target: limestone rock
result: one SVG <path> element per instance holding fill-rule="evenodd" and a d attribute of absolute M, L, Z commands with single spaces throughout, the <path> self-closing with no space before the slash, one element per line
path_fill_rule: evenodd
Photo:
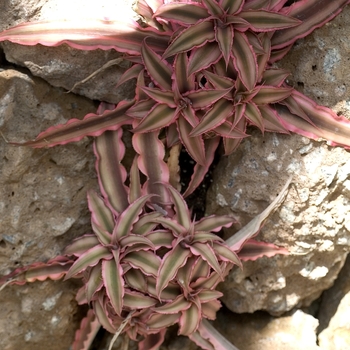
<path fill-rule="evenodd" d="M 122 55 L 114 50 L 103 50 L 83 51 L 63 45 L 55 47 L 45 47 L 41 45 L 25 46 L 5 42 L 1 44 L 7 60 L 12 63 L 28 68 L 34 76 L 41 77 L 54 86 L 71 90 L 75 84 L 85 79 L 109 61 L 118 58 Z M 0 30 L 4 30 L 19 23 L 37 20 L 90 18 L 116 18 L 121 15 L 130 18 L 135 15 L 132 11 L 132 2 L 128 0 L 119 1 L 101 0 L 97 6 L 90 6 L 83 1 L 60 0 L 53 0 L 45 1 L 41 0 L 31 1 L 16 0 L 6 2 L 5 9 L 0 12 Z M 115 103 L 127 98 L 133 98 L 134 88 L 133 83 L 125 83 L 121 87 L 115 88 L 120 77 L 129 66 L 129 62 L 123 61 L 118 65 L 112 66 L 104 70 L 85 83 L 76 87 L 73 92 L 83 95 L 91 99 Z"/>
<path fill-rule="evenodd" d="M 320 321 L 319 333 L 319 342 L 321 349 L 328 350 L 345 350 L 350 348 L 350 323 L 349 319 L 350 307 L 350 282 L 349 278 L 350 272 L 350 255 L 347 259 L 345 264 L 333 286 L 322 294 L 322 300 L 318 314 L 318 317 Z"/>
<path fill-rule="evenodd" d="M 246 139 L 232 156 L 222 158 L 214 173 L 214 183 L 209 191 L 207 201 L 209 214 L 233 214 L 239 223 L 226 230 L 226 238 L 232 235 L 242 226 L 249 222 L 254 216 L 263 211 L 279 192 L 289 175 L 293 174 L 293 183 L 285 200 L 277 212 L 268 221 L 257 238 L 286 248 L 292 253 L 288 256 L 263 257 L 257 260 L 243 263 L 243 271 L 237 268 L 232 271 L 221 287 L 225 295 L 223 300 L 227 307 L 236 312 L 252 312 L 262 309 L 276 315 L 296 307 L 307 306 L 325 290 L 331 286 L 344 262 L 350 246 L 349 219 L 348 183 L 350 178 L 350 154 L 342 148 L 332 148 L 323 143 L 314 142 L 297 135 L 279 135 L 267 133 L 263 138 L 260 133 L 254 130 L 251 137 Z"/>
<path fill-rule="evenodd" d="M 86 193 L 89 188 L 98 188 L 94 167 L 94 157 L 90 140 L 84 139 L 78 143 L 47 149 L 35 149 L 11 146 L 2 139 L 0 146 L 0 275 L 9 274 L 13 269 L 38 261 L 45 261 L 60 254 L 65 247 L 75 237 L 91 231 L 86 199 Z M 74 299 L 75 288 L 71 284 L 49 281 L 25 286 L 6 287 L 0 294 L 0 321 L 0 348 L 8 350 L 27 349 L 67 349 L 72 341 L 78 320 L 72 320 L 77 308 Z M 0 128 L 2 133 L 8 140 L 17 142 L 32 139 L 41 131 L 52 125 L 65 122 L 74 117 L 83 116 L 96 110 L 95 104 L 85 98 L 65 94 L 62 89 L 53 88 L 39 78 L 34 78 L 27 74 L 8 69 L 0 71 Z M 43 306 L 46 300 L 55 300 L 54 308 Z"/>
<path fill-rule="evenodd" d="M 233 344 L 240 350 L 264 350 L 268 349 L 289 350 L 298 350 L 302 349 L 313 350 L 321 349 L 316 344 L 316 329 L 319 322 L 314 317 L 299 310 L 291 312 L 287 315 L 277 318 L 271 316 L 263 312 L 257 312 L 253 314 L 249 314 L 235 315 L 226 310 L 219 312 L 217 320 L 214 323 L 215 327 Z"/>

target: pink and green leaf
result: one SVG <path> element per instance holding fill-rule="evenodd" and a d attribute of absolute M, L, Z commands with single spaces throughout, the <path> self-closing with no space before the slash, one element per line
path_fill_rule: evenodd
<path fill-rule="evenodd" d="M 88 278 L 86 283 L 85 284 L 85 292 L 86 298 L 88 303 L 90 303 L 95 293 L 100 290 L 103 286 L 102 271 L 102 264 L 100 263 L 93 267 L 92 267 Z"/>
<path fill-rule="evenodd" d="M 250 24 L 251 28 L 254 32 L 265 32 L 278 30 L 297 26 L 301 24 L 301 21 L 297 19 L 290 16 L 284 15 L 279 13 L 271 12 L 263 10 L 249 10 L 240 12 L 238 16 L 246 21 Z"/>
<path fill-rule="evenodd" d="M 191 50 L 191 54 L 189 58 L 188 71 L 189 76 L 201 70 L 207 69 L 211 65 L 217 63 L 220 58 L 222 57 L 222 53 L 221 53 L 217 43 L 215 42 L 209 42 L 205 45 Z"/>
<path fill-rule="evenodd" d="M 174 278 L 179 268 L 181 268 L 186 262 L 188 258 L 191 254 L 190 250 L 182 248 L 179 243 L 174 249 L 170 251 L 163 257 L 158 273 L 157 281 L 156 290 L 158 297 L 160 297 L 162 290 L 167 287 L 168 283 Z"/>
<path fill-rule="evenodd" d="M 131 233 L 133 224 L 136 222 L 141 212 L 147 201 L 149 201 L 152 195 L 145 195 L 138 199 L 127 207 L 120 215 L 118 218 L 112 234 L 112 244 L 117 243 L 119 239 L 128 235 Z"/>
<path fill-rule="evenodd" d="M 235 31 L 235 34 L 232 49 L 233 57 L 235 66 L 238 72 L 240 78 L 244 85 L 247 89 L 249 91 L 253 89 L 257 81 L 258 75 L 257 59 L 252 47 L 249 43 L 247 37 L 242 33 Z"/>
<path fill-rule="evenodd" d="M 159 302 L 155 299 L 141 293 L 133 291 L 127 290 L 125 290 L 123 304 L 123 306 L 128 307 L 132 310 L 139 309 L 149 308 L 153 306 Z"/>
<path fill-rule="evenodd" d="M 204 166 L 198 163 L 195 164 L 194 171 L 192 175 L 191 180 L 186 190 L 183 194 L 184 199 L 191 194 L 199 185 L 202 181 L 207 173 L 209 168 L 212 163 L 214 159 L 215 152 L 218 146 L 220 141 L 220 137 L 214 137 L 204 141 L 205 145 L 205 159 L 206 161 Z"/>
<path fill-rule="evenodd" d="M 129 254 L 123 258 L 123 263 L 127 263 L 131 265 L 133 267 L 141 270 L 144 274 L 149 275 L 157 276 L 158 270 L 160 266 L 161 262 L 160 258 L 152 252 L 142 250 L 137 252 L 133 252 Z"/>
<path fill-rule="evenodd" d="M 98 245 L 101 245 L 99 241 L 95 235 L 85 235 L 81 237 L 80 237 L 73 241 L 74 242 L 67 247 L 66 248 L 64 252 L 65 255 L 74 255 L 79 257 L 83 254 L 88 250 Z"/>
<path fill-rule="evenodd" d="M 80 256 L 74 263 L 66 274 L 65 279 L 66 280 L 86 269 L 90 266 L 94 266 L 98 264 L 100 260 L 105 259 L 112 259 L 113 256 L 109 249 L 106 248 L 99 245 L 90 249 Z"/>
<path fill-rule="evenodd" d="M 238 255 L 241 260 L 246 261 L 250 260 L 253 261 L 263 256 L 272 257 L 278 254 L 286 255 L 290 254 L 288 250 L 282 247 L 279 247 L 271 243 L 256 241 L 251 239 L 244 243 L 243 248 L 239 251 Z"/>
<path fill-rule="evenodd" d="M 172 70 L 170 65 L 150 48 L 147 44 L 147 39 L 142 46 L 141 52 L 143 61 L 146 68 L 149 74 L 149 75 L 156 85 L 165 90 L 171 90 L 171 82 Z"/>
<path fill-rule="evenodd" d="M 114 225 L 114 218 L 112 213 L 110 209 L 106 205 L 103 200 L 96 192 L 91 190 L 87 193 L 88 203 L 89 209 L 91 213 L 91 220 L 100 227 L 104 230 L 108 232 L 112 232 Z"/>
<path fill-rule="evenodd" d="M 273 49 L 279 49 L 292 44 L 298 39 L 305 37 L 318 27 L 320 27 L 338 15 L 349 2 L 349 0 L 310 0 L 306 1 L 299 1 L 294 3 L 284 11 L 287 15 L 296 18 L 302 22 L 299 26 L 277 31 L 272 38 Z"/>
<path fill-rule="evenodd" d="M 167 48 L 165 52 L 163 57 L 167 58 L 181 52 L 186 52 L 194 48 L 199 47 L 205 44 L 206 42 L 215 40 L 215 37 L 213 25 L 211 21 L 203 21 L 195 24 L 184 30 L 173 40 Z"/>
<path fill-rule="evenodd" d="M 182 311 L 182 314 L 179 320 L 179 329 L 178 334 L 185 335 L 189 335 L 196 331 L 201 320 L 202 319 L 201 310 L 198 305 L 195 304 L 197 303 L 192 303 L 190 308 L 184 311 Z"/>
<path fill-rule="evenodd" d="M 116 214 L 120 213 L 126 209 L 129 205 L 128 200 L 127 188 L 124 184 L 127 176 L 125 168 L 120 164 L 125 152 L 125 147 L 122 141 L 122 128 L 114 132 L 107 132 L 95 139 L 94 145 L 94 149 L 96 157 L 96 167 L 101 191 L 103 196 L 114 210 Z"/>
<path fill-rule="evenodd" d="M 143 29 L 135 22 L 131 20 L 109 20 L 75 19 L 73 20 L 55 20 L 25 23 L 16 26 L 0 33 L 0 41 L 8 40 L 12 42 L 24 45 L 32 45 L 41 44 L 45 46 L 57 46 L 65 43 L 72 47 L 82 50 L 93 50 L 100 49 L 107 50 L 112 49 L 130 54 L 140 54 L 142 41 L 146 38 L 149 44 L 154 50 L 162 52 L 166 48 L 169 38 L 170 33 L 163 33 L 151 28 Z"/>
<path fill-rule="evenodd" d="M 72 350 L 88 350 L 99 330 L 101 326 L 93 310 L 91 308 L 87 313 L 86 317 L 83 318 L 80 324 L 80 328 L 75 332 L 75 337 L 74 341 L 72 345 Z"/>
<path fill-rule="evenodd" d="M 244 243 L 257 234 L 267 219 L 270 214 L 284 201 L 287 191 L 293 177 L 290 177 L 287 181 L 282 189 L 279 194 L 272 202 L 263 212 L 258 215 L 240 230 L 227 240 L 226 239 L 226 244 L 229 248 L 235 252 L 239 251 L 243 247 Z"/>
<path fill-rule="evenodd" d="M 198 3 L 185 3 L 183 2 L 179 3 L 173 2 L 164 5 L 158 8 L 155 13 L 153 17 L 160 17 L 160 18 L 184 25 L 194 25 L 199 21 L 205 18 L 209 17 L 208 11 L 206 10 L 204 6 Z"/>
<path fill-rule="evenodd" d="M 35 148 L 49 147 L 66 144 L 70 142 L 77 142 L 87 136 L 98 136 L 107 130 L 118 130 L 122 125 L 131 124 L 131 119 L 124 113 L 133 105 L 134 101 L 121 101 L 114 110 L 107 110 L 100 115 L 91 113 L 86 115 L 83 120 L 75 119 L 70 119 L 67 123 L 51 127 L 39 134 L 35 140 L 20 143 L 16 142 L 12 142 L 12 144 L 17 145 L 27 146 Z"/>

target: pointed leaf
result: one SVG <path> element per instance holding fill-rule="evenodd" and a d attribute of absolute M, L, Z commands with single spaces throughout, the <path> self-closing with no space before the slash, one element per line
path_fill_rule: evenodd
<path fill-rule="evenodd" d="M 152 50 L 149 47 L 145 41 L 142 46 L 141 52 L 143 61 L 148 72 L 152 80 L 162 89 L 171 90 L 171 80 L 172 72 L 171 68 L 168 63 Z"/>
<path fill-rule="evenodd" d="M 85 269 L 90 266 L 95 266 L 100 260 L 105 259 L 111 259 L 113 256 L 109 249 L 106 248 L 99 245 L 90 249 L 84 254 L 79 257 L 71 267 L 66 276 L 65 279 L 66 280 L 72 277 Z"/>
<path fill-rule="evenodd" d="M 67 247 L 66 248 L 64 252 L 65 255 L 73 255 L 80 256 L 86 252 L 88 250 L 96 246 L 100 245 L 100 243 L 98 239 L 97 239 L 95 235 L 85 235 L 81 237 L 80 237 L 73 241 L 74 242 Z"/>
<path fill-rule="evenodd" d="M 166 104 L 156 104 L 146 116 L 142 120 L 132 131 L 135 133 L 143 133 L 158 130 L 167 126 L 173 122 L 176 118 L 177 114 L 177 109 L 171 108 Z"/>
<path fill-rule="evenodd" d="M 120 164 L 125 152 L 125 147 L 122 141 L 122 130 L 120 129 L 114 132 L 109 131 L 95 139 L 94 146 L 94 150 L 96 157 L 96 167 L 101 191 L 104 197 L 115 211 L 118 214 L 127 208 L 128 204 L 127 188 L 124 184 L 126 177 L 126 169 Z"/>
<path fill-rule="evenodd" d="M 154 309 L 155 312 L 163 314 L 171 314 L 178 313 L 181 311 L 186 310 L 191 307 L 191 302 L 187 301 L 182 294 L 175 299 L 175 300 L 171 302 L 161 306 Z"/>
<path fill-rule="evenodd" d="M 245 226 L 226 241 L 226 245 L 235 252 L 239 251 L 242 247 L 245 242 L 252 237 L 257 234 L 270 214 L 284 201 L 287 191 L 293 177 L 290 177 L 282 189 L 279 194 L 267 208 L 263 212 L 258 215 Z"/>
<path fill-rule="evenodd" d="M 141 270 L 144 274 L 149 275 L 157 276 L 158 271 L 161 261 L 155 254 L 148 251 L 141 251 L 137 252 L 133 252 L 129 254 L 125 257 L 123 258 L 123 262 L 129 263 L 132 266 Z"/>
<path fill-rule="evenodd" d="M 213 161 L 216 150 L 220 141 L 220 137 L 214 137 L 204 141 L 205 143 L 205 157 L 206 161 L 205 165 L 201 165 L 197 163 L 194 168 L 194 171 L 192 175 L 191 180 L 186 190 L 183 195 L 184 199 L 188 196 L 197 188 L 204 178 L 207 173 L 209 168 Z"/>
<path fill-rule="evenodd" d="M 220 292 L 215 290 L 204 290 L 198 293 L 198 297 L 201 303 L 205 303 L 221 298 L 223 295 L 224 294 Z"/>
<path fill-rule="evenodd" d="M 153 313 L 147 321 L 147 326 L 151 329 L 163 329 L 170 326 L 174 324 L 178 321 L 180 314 L 170 314 L 168 315 Z"/>
<path fill-rule="evenodd" d="M 198 48 L 191 50 L 191 54 L 189 58 L 188 71 L 189 76 L 201 70 L 207 69 L 211 65 L 217 63 L 222 55 L 218 46 L 217 42 L 210 42 Z"/>
<path fill-rule="evenodd" d="M 120 52 L 125 52 L 131 54 L 140 54 L 141 46 L 142 41 L 146 38 L 150 46 L 157 51 L 164 51 L 169 39 L 169 33 L 162 33 L 151 28 L 143 29 L 136 22 L 129 20 L 104 20 L 82 19 L 77 18 L 73 20 L 55 20 L 25 23 L 16 26 L 0 33 L 0 41 L 7 40 L 24 45 L 32 45 L 41 44 L 47 46 L 56 46 L 65 43 L 72 47 L 82 50 L 94 50 L 99 48 L 104 50 L 108 50 L 113 48 Z"/>
<path fill-rule="evenodd" d="M 247 11 L 243 11 L 239 13 L 239 17 L 247 21 L 250 25 L 252 30 L 256 32 L 266 32 L 298 26 L 302 22 L 295 18 L 281 14 L 273 12 L 262 10 L 249 10 Z"/>
<path fill-rule="evenodd" d="M 220 275 L 222 275 L 222 272 L 219 264 L 214 251 L 213 250 L 209 245 L 210 244 L 199 243 L 195 243 L 188 247 L 194 255 L 199 256 L 204 260 L 207 261 L 210 266 Z"/>
<path fill-rule="evenodd" d="M 235 30 L 234 40 L 232 48 L 233 55 L 234 61 L 235 66 L 239 74 L 241 80 L 247 89 L 249 91 L 253 89 L 256 83 L 257 79 L 257 65 L 256 56 L 252 47 L 249 43 L 245 35 Z"/>
<path fill-rule="evenodd" d="M 220 25 L 216 26 L 216 40 L 218 43 L 224 59 L 227 66 L 230 59 L 232 50 L 233 36 L 233 30 L 232 26 L 220 27 Z"/>
<path fill-rule="evenodd" d="M 187 230 L 189 230 L 191 226 L 191 220 L 189 211 L 186 203 L 181 194 L 172 187 L 168 185 L 169 186 L 166 186 L 170 193 L 175 207 L 176 214 L 176 218 L 177 222 Z"/>
<path fill-rule="evenodd" d="M 140 172 L 137 165 L 138 156 L 136 155 L 134 158 L 130 171 L 129 177 L 130 183 L 129 190 L 130 188 L 129 197 L 129 202 L 131 203 L 135 201 L 139 198 L 141 197 L 142 190 L 141 189 Z"/>
<path fill-rule="evenodd" d="M 259 86 L 258 88 L 257 86 L 258 91 L 256 95 L 252 98 L 252 102 L 258 105 L 263 104 L 267 104 L 276 103 L 290 96 L 293 90 L 292 88 L 277 87 L 269 86 Z"/>
<path fill-rule="evenodd" d="M 174 249 L 170 251 L 163 257 L 161 265 L 158 272 L 156 291 L 159 298 L 162 291 L 175 276 L 179 268 L 181 268 L 186 262 L 191 253 L 189 249 L 184 249 L 178 244 Z"/>
<path fill-rule="evenodd" d="M 220 301 L 216 300 L 212 300 L 212 301 L 202 304 L 201 303 L 202 315 L 203 317 L 211 320 L 215 320 L 217 311 L 221 308 L 221 304 Z"/>
<path fill-rule="evenodd" d="M 178 334 L 185 335 L 189 335 L 196 331 L 200 322 L 202 317 L 200 308 L 194 303 L 192 303 L 191 307 L 188 309 L 182 312 L 182 316 L 180 318 L 179 322 L 179 326 L 180 326 Z"/>
<path fill-rule="evenodd" d="M 120 265 L 119 261 L 114 259 L 109 260 L 104 260 L 102 263 L 102 273 L 103 279 L 107 294 L 114 309 L 117 314 L 121 315 L 123 304 L 124 288 L 123 271 Z"/>
<path fill-rule="evenodd" d="M 172 108 L 176 108 L 176 104 L 174 100 L 174 93 L 171 91 L 163 91 L 159 89 L 143 87 L 142 90 L 151 98 L 155 101 L 162 104 L 166 104 L 168 107 Z"/>
<path fill-rule="evenodd" d="M 225 121 L 233 112 L 233 108 L 232 103 L 224 99 L 222 99 L 215 103 L 212 109 L 207 112 L 202 119 L 198 125 L 194 128 L 190 134 L 191 137 L 197 136 L 210 131 L 214 129 Z"/>
<path fill-rule="evenodd" d="M 51 127 L 39 134 L 35 140 L 25 142 L 21 143 L 11 142 L 11 144 L 18 145 L 29 146 L 34 148 L 51 147 L 60 144 L 62 145 L 71 142 L 78 142 L 86 136 L 98 136 L 107 130 L 115 130 L 126 124 L 131 124 L 131 119 L 125 113 L 132 105 L 134 101 L 123 101 L 118 104 L 117 108 L 111 111 L 110 110 L 106 111 L 101 115 L 91 113 L 86 115 L 83 120 L 75 119 L 70 119 L 67 123 Z"/>
<path fill-rule="evenodd" d="M 150 233 L 146 236 L 154 245 L 156 249 L 164 247 L 169 248 L 171 249 L 174 238 L 173 234 L 167 231 L 163 231 L 159 230 Z"/>
<path fill-rule="evenodd" d="M 182 31 L 171 43 L 166 50 L 164 54 L 164 58 L 167 58 L 173 55 L 181 52 L 185 52 L 197 47 L 204 45 L 208 41 L 214 41 L 215 37 L 213 25 L 211 21 L 202 21 L 204 22 L 199 22 L 192 26 Z"/>
<path fill-rule="evenodd" d="M 87 193 L 88 203 L 89 209 L 91 213 L 92 221 L 102 228 L 108 232 L 112 232 L 114 225 L 114 218 L 112 213 L 110 209 L 106 205 L 103 200 L 100 196 L 98 196 L 96 192 L 91 190 Z"/>
<path fill-rule="evenodd" d="M 239 257 L 228 247 L 224 244 L 221 244 L 217 242 L 213 242 L 213 249 L 216 255 L 223 261 L 230 262 L 237 265 L 237 266 L 242 267 L 242 264 Z"/>
<path fill-rule="evenodd" d="M 261 242 L 250 239 L 244 245 L 238 254 L 239 258 L 244 261 L 254 261 L 259 258 L 264 256 L 271 257 L 278 254 L 289 255 L 289 251 L 283 247 L 279 247 L 273 244 L 269 243 Z"/>
<path fill-rule="evenodd" d="M 147 308 L 149 308 L 153 306 L 159 302 L 157 300 L 138 292 L 126 290 L 124 296 L 124 301 L 123 306 L 131 308 L 131 310 Z"/>
<path fill-rule="evenodd" d="M 223 97 L 231 90 L 233 86 L 228 87 L 230 88 L 220 89 L 222 90 L 216 89 L 207 89 L 197 90 L 183 95 L 189 98 L 191 102 L 191 106 L 196 109 L 206 109 L 211 106 L 217 101 Z"/>
<path fill-rule="evenodd" d="M 130 234 L 131 233 L 133 224 L 136 222 L 145 204 L 153 195 L 145 195 L 134 202 L 118 217 L 117 222 L 112 234 L 112 245 L 118 242 L 120 238 Z"/>
<path fill-rule="evenodd" d="M 196 24 L 199 20 L 203 19 L 209 16 L 208 11 L 201 4 L 193 3 L 180 3 L 172 2 L 174 3 L 169 3 L 162 6 L 157 9 L 153 17 L 159 17 L 163 19 L 172 21 L 176 23 L 179 23 L 183 25 L 192 25 Z"/>
<path fill-rule="evenodd" d="M 157 225 L 154 220 L 161 216 L 161 214 L 157 212 L 152 212 L 142 215 L 139 219 L 134 225 L 132 231 L 133 233 L 142 235 L 147 233 L 151 231 Z"/>
<path fill-rule="evenodd" d="M 254 125 L 258 127 L 263 133 L 264 131 L 264 125 L 262 116 L 260 111 L 256 104 L 252 102 L 246 104 L 245 114 L 244 114 L 247 119 Z"/>
<path fill-rule="evenodd" d="M 103 287 L 102 270 L 102 264 L 100 263 L 90 269 L 92 270 L 90 271 L 89 276 L 85 285 L 85 291 L 87 302 L 90 303 L 95 293 Z"/>
<path fill-rule="evenodd" d="M 222 8 L 229 14 L 234 14 L 238 12 L 242 9 L 243 6 L 245 1 L 243 0 L 234 0 L 236 1 L 228 0 L 222 0 L 221 3 Z"/>
<path fill-rule="evenodd" d="M 187 122 L 185 118 L 179 118 L 178 122 L 178 126 L 179 134 L 181 141 L 192 158 L 198 163 L 203 166 L 206 164 L 205 153 L 204 142 L 202 136 L 196 136 L 194 137 L 190 136 L 192 129 L 191 125 Z"/>

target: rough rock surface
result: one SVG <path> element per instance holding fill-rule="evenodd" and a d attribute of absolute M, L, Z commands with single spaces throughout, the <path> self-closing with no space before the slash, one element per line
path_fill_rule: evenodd
<path fill-rule="evenodd" d="M 60 254 L 64 248 L 73 238 L 90 230 L 86 198 L 86 191 L 90 188 L 97 188 L 97 183 L 94 168 L 94 158 L 90 140 L 83 140 L 77 144 L 47 149 L 32 149 L 25 147 L 14 147 L 1 140 L 0 145 L 0 162 L 1 166 L 0 183 L 0 275 L 7 274 L 15 268 L 37 261 L 45 261 Z M 44 349 L 56 338 L 61 342 L 53 342 L 49 349 L 67 349 L 73 338 L 73 329 L 77 326 L 73 320 L 76 309 L 72 284 L 48 281 L 27 286 L 15 286 L 6 288 L 0 294 L 0 348 L 6 350 L 29 349 Z M 64 122 L 68 119 L 95 111 L 96 105 L 85 98 L 72 95 L 66 95 L 62 89 L 53 88 L 40 79 L 11 69 L 0 71 L 0 126 L 2 134 L 11 141 L 21 141 L 34 138 L 39 132 L 51 125 Z"/>
<path fill-rule="evenodd" d="M 288 350 L 298 350 L 302 349 L 313 350 L 321 349 L 317 346 L 316 329 L 319 323 L 314 317 L 299 310 L 297 310 L 281 317 L 276 318 L 262 312 L 257 312 L 253 314 L 233 315 L 227 311 L 221 312 L 214 324 L 226 338 L 240 350 L 265 350 L 269 349 Z"/>
<path fill-rule="evenodd" d="M 278 212 L 272 216 L 260 233 L 258 239 L 282 246 L 290 250 L 290 256 L 277 256 L 244 263 L 243 270 L 237 268 L 232 271 L 221 288 L 225 295 L 223 301 L 234 312 L 252 312 L 262 309 L 276 315 L 297 307 L 306 306 L 319 297 L 322 291 L 330 287 L 344 263 L 350 244 L 349 231 L 350 219 L 349 215 L 348 186 L 350 175 L 350 153 L 340 148 L 332 148 L 322 143 L 313 142 L 297 135 L 290 136 L 286 135 L 267 134 L 263 138 L 259 133 L 254 131 L 251 137 L 245 140 L 234 154 L 221 160 L 214 174 L 214 183 L 208 195 L 208 213 L 233 214 L 240 223 L 225 231 L 227 237 L 237 231 L 240 225 L 244 225 L 265 208 L 279 192 L 289 175 L 293 173 L 293 183 L 285 200 Z"/>
<path fill-rule="evenodd" d="M 41 45 L 25 46 L 6 42 L 1 44 L 4 50 L 7 60 L 18 65 L 28 68 L 34 76 L 38 76 L 48 81 L 51 85 L 69 90 L 77 83 L 85 79 L 109 61 L 121 57 L 119 53 L 114 50 L 104 50 L 83 51 L 68 47 L 68 45 L 63 45 L 56 47 L 45 47 Z M 103 0 L 96 7 L 83 5 L 78 1 L 63 0 L 29 1 L 16 0 L 11 2 L 7 1 L 5 11 L 0 12 L 0 30 L 4 30 L 17 24 L 30 21 L 51 19 L 106 18 L 116 18 L 120 16 L 132 17 L 130 0 L 117 1 Z M 128 62 L 123 61 L 118 65 L 114 65 L 104 70 L 83 84 L 76 87 L 72 92 L 97 100 L 116 103 L 123 99 L 133 97 L 133 83 L 126 83 L 116 89 L 118 80 L 128 66 Z"/>
<path fill-rule="evenodd" d="M 350 255 L 346 261 L 343 268 L 333 286 L 328 290 L 323 293 L 318 315 L 320 325 L 318 329 L 319 335 L 319 343 L 321 348 L 327 350 L 345 350 L 350 348 L 350 323 L 349 319 L 350 309 Z"/>

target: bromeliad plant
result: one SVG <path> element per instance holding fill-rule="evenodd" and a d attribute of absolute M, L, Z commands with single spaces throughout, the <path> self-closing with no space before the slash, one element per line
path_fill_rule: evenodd
<path fill-rule="evenodd" d="M 116 106 L 102 103 L 96 114 L 89 114 L 82 120 L 74 119 L 44 131 L 34 140 L 20 144 L 32 147 L 49 147 L 79 140 L 86 136 L 96 136 L 94 145 L 97 171 L 101 194 L 89 191 L 88 200 L 91 217 L 92 232 L 77 239 L 59 256 L 45 264 L 36 264 L 18 269 L 0 280 L 0 285 L 17 284 L 45 279 L 78 278 L 84 283 L 77 296 L 78 303 L 92 305 L 92 310 L 82 322 L 73 346 L 74 350 L 87 349 L 100 325 L 117 336 L 124 331 L 133 340 L 140 340 L 140 349 L 156 349 L 163 341 L 166 328 L 173 324 L 179 324 L 179 334 L 188 336 L 204 349 L 236 349 L 216 331 L 207 320 L 215 319 L 221 293 L 215 289 L 234 265 L 242 265 L 239 261 L 288 252 L 271 244 L 256 242 L 251 239 L 259 230 L 272 210 L 282 201 L 290 180 L 272 204 L 249 224 L 225 242 L 215 234 L 223 228 L 231 226 L 233 219 L 227 216 L 209 216 L 198 221 L 193 220 L 184 198 L 194 191 L 206 174 L 222 139 L 226 155 L 233 152 L 246 135 L 248 125 L 256 126 L 263 132 L 268 131 L 285 133 L 294 132 L 313 138 L 325 138 L 332 144 L 350 147 L 350 122 L 327 108 L 318 105 L 286 84 L 285 80 L 289 73 L 272 65 L 285 55 L 295 41 L 332 19 L 348 4 L 350 0 L 304 0 L 292 2 L 285 0 L 209 0 L 187 1 L 139 0 L 136 8 L 142 22 L 103 20 L 46 21 L 22 24 L 0 33 L 0 39 L 26 45 L 40 44 L 53 46 L 65 43 L 81 50 L 114 49 L 124 54 L 123 58 L 131 64 L 117 85 L 136 78 L 135 98 L 130 101 L 122 101 Z M 179 177 L 175 170 L 179 146 L 183 145 L 195 162 L 192 180 L 181 196 L 179 190 Z M 124 146 L 121 139 L 124 125 L 132 127 L 134 148 L 137 154 L 129 173 L 122 165 Z"/>

